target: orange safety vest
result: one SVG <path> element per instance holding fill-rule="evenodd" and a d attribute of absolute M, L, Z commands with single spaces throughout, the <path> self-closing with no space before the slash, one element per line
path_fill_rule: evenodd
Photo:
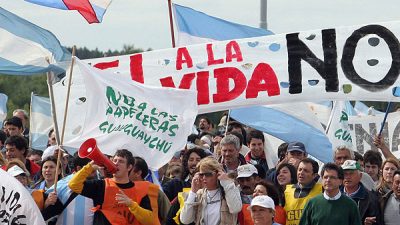
<path fill-rule="evenodd" d="M 238 216 L 239 224 L 242 225 L 252 225 L 253 223 L 251 216 L 250 210 L 246 209 L 251 205 L 249 204 L 244 204 L 243 203 L 241 212 L 239 212 Z"/>
<path fill-rule="evenodd" d="M 253 223 L 250 210 L 248 210 L 248 206 L 249 208 L 250 204 L 244 204 L 243 203 L 241 212 L 239 212 L 238 216 L 238 220 L 240 225 L 252 225 Z M 275 213 L 274 222 L 279 223 L 277 224 L 285 225 L 286 221 L 285 212 L 282 206 L 275 206 Z"/>
<path fill-rule="evenodd" d="M 33 198 L 35 202 L 40 210 L 41 212 L 44 208 L 44 201 L 45 203 L 44 196 L 44 192 L 46 191 L 42 190 L 33 190 L 31 194 L 31 195 Z"/>
<path fill-rule="evenodd" d="M 104 201 L 101 207 L 96 207 L 94 211 L 100 210 L 112 225 L 141 225 L 130 211 L 128 207 L 124 204 L 118 204 L 115 199 L 116 194 L 119 193 L 120 188 L 117 185 L 112 179 L 106 177 L 105 182 L 105 190 Z M 157 202 L 158 192 L 158 186 L 145 181 L 134 181 L 134 187 L 126 189 L 123 189 L 123 192 L 134 201 L 140 204 L 141 200 L 147 195 L 149 196 L 152 210 L 155 215 L 158 215 L 158 206 Z M 155 219 L 154 225 L 159 225 L 160 223 L 158 219 Z"/>

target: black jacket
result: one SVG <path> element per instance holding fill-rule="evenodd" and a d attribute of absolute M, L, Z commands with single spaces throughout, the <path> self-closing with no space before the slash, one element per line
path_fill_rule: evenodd
<path fill-rule="evenodd" d="M 353 199 L 356 203 L 358 207 L 360 213 L 360 217 L 364 222 L 366 217 L 376 217 L 376 222 L 372 224 L 374 225 L 383 225 L 381 221 L 382 214 L 380 209 L 379 207 L 379 203 L 377 193 L 374 191 L 369 191 L 365 188 L 361 182 L 360 183 L 360 190 L 353 196 L 349 197 Z M 344 190 L 344 187 L 341 188 Z"/>

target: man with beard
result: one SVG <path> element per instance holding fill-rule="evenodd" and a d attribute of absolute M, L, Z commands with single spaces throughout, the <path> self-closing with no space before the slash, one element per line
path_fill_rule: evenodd
<path fill-rule="evenodd" d="M 172 179 L 172 180 L 168 182 L 164 185 L 163 186 L 164 193 L 166 194 L 170 201 L 172 201 L 177 195 L 177 194 L 183 190 L 183 188 L 191 187 L 191 182 L 194 175 L 194 172 L 198 163 L 199 163 L 201 159 L 207 156 L 207 155 L 204 150 L 203 150 L 199 148 L 194 148 L 189 150 L 184 154 L 182 162 L 183 166 L 183 172 L 181 177 Z"/>
<path fill-rule="evenodd" d="M 246 209 L 248 208 L 253 198 L 253 194 L 257 181 L 258 172 L 256 167 L 254 165 L 250 164 L 246 164 L 238 167 L 237 172 L 238 173 L 237 180 L 239 184 L 241 191 L 242 209 L 240 213 L 238 214 L 238 218 L 240 225 L 248 225 L 252 224 L 252 221 L 250 215 L 250 211 Z"/>
<path fill-rule="evenodd" d="M 199 121 L 199 126 L 198 124 L 199 132 L 199 133 L 208 132 L 210 132 L 212 128 L 212 124 L 210 119 L 206 117 L 201 117 Z"/>

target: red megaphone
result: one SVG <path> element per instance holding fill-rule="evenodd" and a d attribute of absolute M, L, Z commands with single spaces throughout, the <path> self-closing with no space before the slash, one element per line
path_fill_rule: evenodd
<path fill-rule="evenodd" d="M 93 138 L 91 138 L 87 140 L 80 146 L 80 148 L 78 152 L 79 157 L 84 158 L 88 158 L 92 160 L 98 165 L 106 167 L 107 169 L 110 173 L 114 173 L 117 171 L 117 167 L 115 165 L 108 157 L 103 154 L 97 146 L 96 140 Z"/>

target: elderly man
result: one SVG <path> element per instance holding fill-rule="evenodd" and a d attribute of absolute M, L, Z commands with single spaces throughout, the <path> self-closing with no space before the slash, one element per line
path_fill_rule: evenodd
<path fill-rule="evenodd" d="M 321 175 L 324 189 L 324 193 L 318 195 L 310 200 L 306 205 L 301 216 L 300 225 L 361 225 L 361 222 L 356 203 L 346 196 L 341 194 L 339 187 L 341 185 L 343 178 L 343 170 L 338 166 L 332 163 L 326 163 L 321 171 Z"/>
<path fill-rule="evenodd" d="M 257 196 L 252 200 L 251 204 L 248 208 L 251 214 L 251 218 L 253 222 L 254 225 L 279 225 L 281 224 L 275 223 L 274 224 L 273 218 L 275 214 L 275 206 L 274 202 L 270 197 L 265 195 L 260 195 L 262 196 Z"/>
<path fill-rule="evenodd" d="M 400 220 L 400 212 L 399 214 L 400 206 L 400 170 L 398 170 L 394 172 L 393 183 L 391 189 L 392 190 L 382 197 L 381 206 L 381 210 L 383 214 L 382 219 L 383 219 L 382 224 L 389 225 L 398 225 Z"/>
<path fill-rule="evenodd" d="M 360 215 L 361 218 L 365 225 L 377 225 L 379 224 L 377 220 L 380 218 L 380 213 L 379 208 L 378 199 L 376 194 L 372 192 L 367 190 L 361 182 L 361 166 L 357 161 L 353 160 L 346 160 L 342 166 L 341 166 L 344 171 L 343 190 L 344 194 L 352 199 L 357 203 Z"/>
<path fill-rule="evenodd" d="M 240 141 L 238 137 L 234 135 L 230 134 L 229 134 L 222 139 L 220 143 L 221 151 L 221 156 L 219 160 L 218 161 L 222 164 L 224 169 L 226 173 L 229 173 L 236 172 L 237 168 L 241 165 L 247 164 L 246 163 L 245 158 L 239 153 L 241 148 Z"/>
<path fill-rule="evenodd" d="M 284 195 L 286 200 L 284 208 L 286 212 L 286 225 L 298 225 L 300 220 L 303 209 L 307 202 L 313 197 L 321 193 L 322 193 L 322 185 L 318 183 L 314 180 L 317 175 L 319 167 L 317 162 L 308 158 L 306 158 L 300 161 L 297 171 L 297 177 L 298 183 L 293 185 L 287 185 L 285 191 Z"/>
<path fill-rule="evenodd" d="M 340 146 L 338 147 L 337 147 L 334 153 L 334 163 L 339 166 L 340 166 L 347 160 L 354 160 L 354 153 L 352 150 L 345 146 Z M 363 183 L 364 187 L 371 191 L 371 190 L 375 190 L 375 185 L 374 181 L 367 173 L 363 172 L 360 172 L 362 173 L 361 182 Z"/>

